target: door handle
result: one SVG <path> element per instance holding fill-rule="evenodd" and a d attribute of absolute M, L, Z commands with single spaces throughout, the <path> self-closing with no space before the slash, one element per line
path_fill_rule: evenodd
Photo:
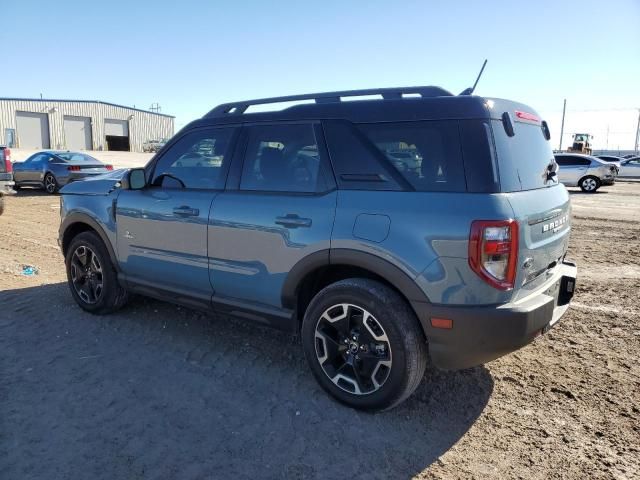
<path fill-rule="evenodd" d="M 288 228 L 309 227 L 312 225 L 312 220 L 309 218 L 302 218 L 295 214 L 288 214 L 285 216 L 280 216 L 276 217 L 275 222 L 276 224 L 281 225 Z"/>
<path fill-rule="evenodd" d="M 199 214 L 199 209 L 188 207 L 190 206 L 181 206 L 173 209 L 173 213 L 176 215 L 185 216 L 198 216 Z"/>

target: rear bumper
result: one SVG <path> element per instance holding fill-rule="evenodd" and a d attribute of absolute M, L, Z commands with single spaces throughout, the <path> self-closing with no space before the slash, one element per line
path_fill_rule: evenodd
<path fill-rule="evenodd" d="M 543 288 L 527 297 L 515 302 L 501 305 L 468 307 L 460 306 L 433 305 L 414 301 L 413 306 L 418 314 L 424 331 L 429 343 L 429 350 L 432 362 L 436 366 L 443 369 L 459 369 L 473 367 L 493 360 L 523 347 L 556 324 L 566 311 L 574 292 L 577 270 L 575 264 L 565 262 L 557 267 L 553 277 Z M 431 317 L 449 319 L 453 321 L 453 329 L 439 329 L 431 326 Z"/>
<path fill-rule="evenodd" d="M 16 193 L 13 189 L 14 185 L 15 185 L 13 181 L 11 180 L 4 180 L 0 179 L 0 192 L 5 195 L 12 195 Z"/>
<path fill-rule="evenodd" d="M 59 186 L 63 186 L 72 182 L 82 180 L 104 174 L 109 172 L 106 171 L 102 173 L 87 173 L 77 172 L 79 173 L 74 172 L 64 176 L 57 176 L 56 179 Z"/>

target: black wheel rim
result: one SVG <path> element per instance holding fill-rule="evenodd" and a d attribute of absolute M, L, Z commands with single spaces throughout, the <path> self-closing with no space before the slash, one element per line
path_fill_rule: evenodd
<path fill-rule="evenodd" d="M 392 363 L 392 354 L 389 340 L 382 326 L 369 311 L 353 304 L 337 304 L 326 310 L 317 321 L 315 332 L 315 350 L 318 362 L 326 375 L 337 387 L 351 394 L 360 395 L 370 394 L 380 389 L 388 379 Z"/>
<path fill-rule="evenodd" d="M 48 193 L 54 193 L 56 188 L 56 183 L 55 179 L 52 175 L 48 174 L 45 178 L 45 188 Z"/>
<path fill-rule="evenodd" d="M 83 302 L 90 304 L 95 304 L 100 300 L 103 290 L 103 275 L 102 266 L 99 259 L 93 250 L 86 246 L 78 246 L 74 252 L 71 258 L 70 272 L 73 285 L 76 292 Z"/>

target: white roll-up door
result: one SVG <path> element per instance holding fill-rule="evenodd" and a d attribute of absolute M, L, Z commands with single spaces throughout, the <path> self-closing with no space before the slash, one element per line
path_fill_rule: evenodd
<path fill-rule="evenodd" d="M 87 117 L 70 116 L 64 115 L 64 128 L 66 144 L 66 149 L 79 150 L 88 150 L 92 149 L 92 142 L 91 119 Z"/>
<path fill-rule="evenodd" d="M 105 136 L 122 136 L 129 137 L 128 125 L 128 121 L 126 120 L 105 119 Z"/>
<path fill-rule="evenodd" d="M 18 146 L 21 148 L 44 149 L 50 148 L 49 125 L 47 113 L 25 112 L 17 111 L 16 116 Z"/>

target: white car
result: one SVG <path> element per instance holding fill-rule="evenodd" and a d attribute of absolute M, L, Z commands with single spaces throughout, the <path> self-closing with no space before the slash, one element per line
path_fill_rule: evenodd
<path fill-rule="evenodd" d="M 640 156 L 637 156 L 622 162 L 620 171 L 619 176 L 623 178 L 640 178 Z"/>
<path fill-rule="evenodd" d="M 618 174 L 618 169 L 614 164 L 608 163 L 598 158 L 587 155 L 571 153 L 565 154 L 555 154 L 556 163 L 559 165 L 558 180 L 566 186 L 579 186 L 585 192 L 592 193 L 599 189 L 601 185 L 613 185 Z"/>
<path fill-rule="evenodd" d="M 596 155 L 597 158 L 611 164 L 616 165 L 617 168 L 620 169 L 623 160 L 621 157 L 605 155 Z"/>

